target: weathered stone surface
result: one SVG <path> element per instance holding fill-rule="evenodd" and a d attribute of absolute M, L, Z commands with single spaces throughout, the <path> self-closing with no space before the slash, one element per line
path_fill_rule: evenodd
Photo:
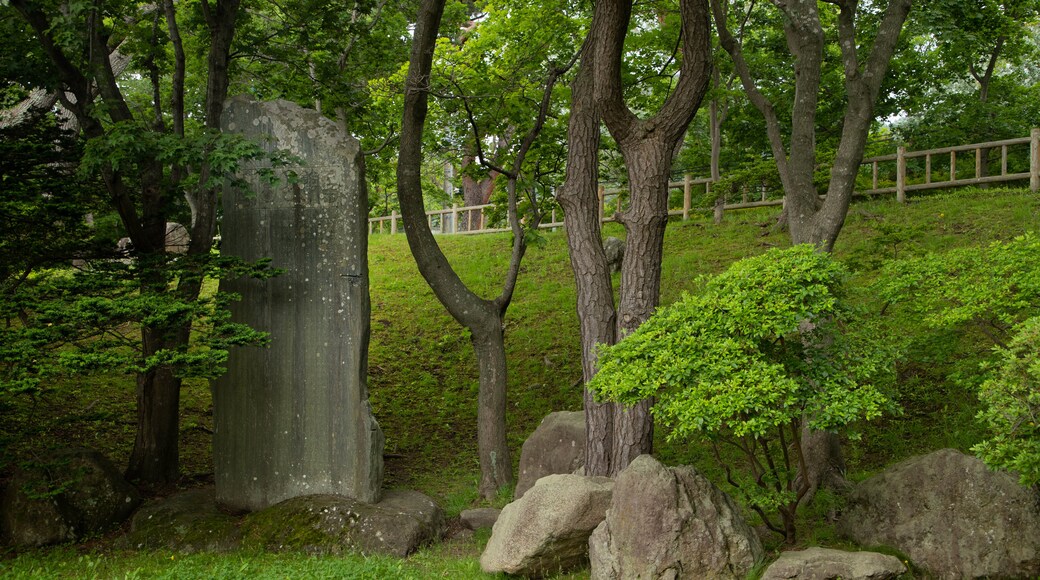
<path fill-rule="evenodd" d="M 64 518 L 54 497 L 33 497 L 37 491 L 46 491 L 46 486 L 37 487 L 38 482 L 32 475 L 22 472 L 12 478 L 8 483 L 0 502 L 0 530 L 3 541 L 16 546 L 40 546 L 74 540 L 71 527 Z M 30 493 L 26 493 L 26 486 L 29 486 Z"/>
<path fill-rule="evenodd" d="M 172 222 L 167 222 L 166 227 L 165 246 L 168 252 L 182 254 L 187 253 L 190 242 L 190 234 L 184 226 L 178 223 Z"/>
<path fill-rule="evenodd" d="M 602 477 L 588 477 L 566 474 L 544 476 L 521 498 L 507 505 L 494 525 L 491 537 L 480 559 L 482 570 L 491 573 L 503 572 L 536 577 L 573 569 L 584 565 L 588 558 L 588 539 L 591 532 L 603 519 L 610 501 L 613 480 Z"/>
<path fill-rule="evenodd" d="M 852 552 L 814 547 L 805 550 L 784 552 L 762 575 L 761 580 L 887 580 L 894 579 L 907 571 L 906 567 L 897 557 L 873 552 Z"/>
<path fill-rule="evenodd" d="M 242 525 L 243 545 L 248 548 L 276 551 L 301 551 L 317 554 L 339 554 L 349 552 L 368 554 L 385 554 L 404 557 L 424 545 L 440 538 L 444 530 L 443 513 L 433 501 L 417 492 L 388 492 L 384 500 L 377 504 L 368 504 L 345 496 L 317 495 L 296 497 L 246 516 Z"/>
<path fill-rule="evenodd" d="M 1036 492 L 1018 485 L 1016 478 L 1006 473 L 989 471 L 980 460 L 952 449 L 943 449 L 930 454 L 909 459 L 855 486 L 838 524 L 839 532 L 862 545 L 889 545 L 904 553 L 917 565 L 938 578 L 1023 578 L 1040 576 L 1040 511 Z"/>
<path fill-rule="evenodd" d="M 603 245 L 609 267 L 612 273 L 616 273 L 620 271 L 626 249 L 625 241 L 615 237 L 609 237 L 604 240 Z"/>
<path fill-rule="evenodd" d="M 255 188 L 255 196 L 233 189 L 225 192 L 221 252 L 251 260 L 268 257 L 287 273 L 267 281 L 242 279 L 222 284 L 222 289 L 242 294 L 243 300 L 232 306 L 233 320 L 270 333 L 271 347 L 232 350 L 226 375 L 214 383 L 214 445 L 217 501 L 237 509 L 258 510 L 295 496 L 333 493 L 371 502 L 378 499 L 381 486 L 383 435 L 369 408 L 367 388 L 367 356 L 370 326 L 370 307 L 367 255 L 367 198 L 359 144 L 334 122 L 286 101 L 259 103 L 240 97 L 229 100 L 222 123 L 227 131 L 241 134 L 270 150 L 285 150 L 304 162 L 291 168 L 298 177 L 293 183 L 286 179 L 273 186 L 260 179 L 256 165 L 243 171 L 241 176 Z"/>
<path fill-rule="evenodd" d="M 493 508 L 476 508 L 478 509 L 463 510 L 460 514 L 461 524 L 468 529 L 475 530 L 486 528 L 492 528 L 501 514 L 501 510 Z"/>
<path fill-rule="evenodd" d="M 732 499 L 691 467 L 667 468 L 648 454 L 637 458 L 618 475 L 611 504 L 604 521 L 593 533 L 589 543 L 593 579 L 662 578 L 708 579 L 713 578 L 743 578 L 765 554 L 756 533 L 744 520 Z"/>
<path fill-rule="evenodd" d="M 520 457 L 518 482 L 515 489 L 514 498 L 519 498 L 542 477 L 552 474 L 570 474 L 584 465 L 585 431 L 584 411 L 570 412 L 564 411 L 551 413 L 544 418 L 538 427 L 523 444 Z"/>
<path fill-rule="evenodd" d="M 0 502 L 0 527 L 5 538 L 14 545 L 41 545 L 77 539 L 90 534 L 107 530 L 123 522 L 141 502 L 140 493 L 124 479 L 118 469 L 99 452 L 87 449 L 68 449 L 46 456 L 37 466 L 17 473 L 9 483 Z"/>
<path fill-rule="evenodd" d="M 241 536 L 237 524 L 237 519 L 220 511 L 216 503 L 214 489 L 197 489 L 183 492 L 145 504 L 136 512 L 131 520 L 131 529 L 120 541 L 121 546 L 134 549 L 163 549 L 185 553 L 205 552 L 227 552 L 238 548 Z"/>

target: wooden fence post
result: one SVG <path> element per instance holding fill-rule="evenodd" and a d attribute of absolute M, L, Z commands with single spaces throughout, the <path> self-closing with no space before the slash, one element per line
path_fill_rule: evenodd
<path fill-rule="evenodd" d="M 682 220 L 686 222 L 689 218 L 689 215 L 692 204 L 692 178 L 691 174 L 684 174 L 684 192 L 683 209 Z"/>
<path fill-rule="evenodd" d="M 457 204 L 452 204 L 451 221 L 451 233 L 454 234 L 458 233 L 458 229 L 457 225 L 458 219 L 458 213 Z"/>
<path fill-rule="evenodd" d="M 1031 130 L 1030 145 L 1030 188 L 1033 193 L 1040 191 L 1040 128 L 1034 128 Z"/>
<path fill-rule="evenodd" d="M 896 187 L 897 201 L 900 203 L 905 203 L 906 173 L 906 160 L 905 156 L 906 150 L 904 146 L 900 146 L 897 150 L 897 166 Z"/>
<path fill-rule="evenodd" d="M 397 233 L 397 214 L 396 210 L 393 210 L 391 216 L 391 221 L 390 234 L 392 235 Z"/>
<path fill-rule="evenodd" d="M 598 189 L 599 207 L 599 219 L 601 223 L 604 221 L 605 213 L 605 188 L 603 185 L 599 185 Z"/>

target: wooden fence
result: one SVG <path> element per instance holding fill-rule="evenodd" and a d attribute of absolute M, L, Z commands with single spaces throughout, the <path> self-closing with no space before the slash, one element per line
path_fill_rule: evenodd
<path fill-rule="evenodd" d="M 898 202 L 905 202 L 907 192 L 1024 180 L 1028 179 L 1033 192 L 1040 191 L 1040 128 L 1034 128 L 1028 137 L 918 151 L 907 151 L 902 146 L 893 154 L 863 159 L 861 167 L 867 169 L 870 186 L 865 189 L 857 187 L 853 195 L 869 196 L 895 193 Z M 510 228 L 488 228 L 487 212 L 494 204 L 471 206 L 454 206 L 446 209 L 427 211 L 428 224 L 435 234 L 470 234 L 504 232 Z M 669 216 L 679 216 L 685 221 L 695 209 L 692 205 L 694 187 L 703 188 L 704 198 L 709 199 L 713 184 L 711 178 L 694 178 L 688 174 L 680 181 L 669 182 L 668 189 L 683 189 L 683 207 L 669 210 Z M 613 213 L 622 211 L 623 189 L 616 188 L 608 189 L 601 185 L 599 191 L 601 222 L 614 221 Z M 395 211 L 389 216 L 369 218 L 369 233 L 396 234 L 399 228 L 400 215 Z M 726 204 L 723 211 L 783 205 L 784 199 L 768 199 L 764 189 L 760 200 Z M 1019 170 L 1028 165 L 1028 171 L 1009 171 L 1009 149 L 1018 154 L 1027 145 L 1028 163 L 1023 163 Z M 958 154 L 974 151 L 974 172 L 966 178 L 958 168 Z M 562 211 L 554 203 L 547 222 L 540 223 L 539 228 L 555 230 L 563 226 Z M 1001 153 L 1000 174 L 986 174 L 989 152 L 998 149 Z M 936 173 L 934 165 L 940 165 L 939 170 L 946 179 L 935 180 Z M 459 228 L 460 216 L 465 216 L 467 225 L 476 227 Z M 914 162 L 923 158 L 923 167 Z"/>

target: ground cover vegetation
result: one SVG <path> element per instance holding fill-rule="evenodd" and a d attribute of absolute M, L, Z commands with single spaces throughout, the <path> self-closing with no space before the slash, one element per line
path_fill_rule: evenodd
<path fill-rule="evenodd" d="M 982 362 L 1002 370 L 1005 355 L 992 349 L 992 340 L 971 325 L 954 328 L 933 324 L 903 302 L 887 306 L 876 285 L 896 279 L 884 274 L 910 255 L 941 262 L 947 251 L 987 253 L 992 242 L 1007 242 L 1040 226 L 1040 200 L 1028 191 L 987 189 L 960 191 L 917 200 L 905 206 L 886 199 L 854 205 L 846 225 L 848 237 L 835 248 L 835 257 L 848 268 L 847 301 L 872 318 L 889 337 L 900 337 L 904 353 L 895 366 L 896 380 L 891 397 L 900 410 L 873 421 L 852 423 L 859 439 L 843 438 L 850 478 L 857 481 L 899 459 L 938 448 L 953 447 L 966 452 L 990 437 L 986 420 L 980 421 L 979 382 L 1021 375 L 979 371 Z M 373 301 L 373 338 L 370 367 L 372 406 L 387 434 L 387 485 L 420 489 L 437 499 L 451 515 L 479 504 L 474 400 L 479 382 L 471 345 L 422 280 L 403 236 L 375 236 L 370 249 Z M 549 411 L 582 408 L 578 324 L 573 314 L 575 291 L 563 232 L 555 232 L 532 247 L 507 324 L 509 445 L 516 454 L 525 437 Z M 300 556 L 245 553 L 223 556 L 125 552 L 111 548 L 109 537 L 80 546 L 9 555 L 0 564 L 14 576 L 57 575 L 171 577 L 201 574 L 229 577 L 245 575 L 276 576 L 290 569 L 313 575 L 387 573 L 394 577 L 430 576 L 481 577 L 476 561 L 486 535 L 429 549 L 404 562 L 354 557 L 317 559 Z M 59 381 L 32 397 L 5 399 L 3 427 L 7 462 L 51 445 L 91 445 L 118 460 L 128 455 L 133 441 L 130 379 L 112 375 L 82 373 Z M 779 210 L 761 209 L 735 213 L 718 227 L 707 212 L 688 222 L 673 222 L 666 231 L 662 280 L 662 304 L 681 304 L 685 293 L 695 295 L 703 286 L 698 277 L 722 272 L 739 259 L 790 245 L 784 233 L 771 231 Z M 213 427 L 209 388 L 204 380 L 187 379 L 181 436 L 187 486 L 209 482 L 212 462 L 208 431 Z M 492 291 L 507 265 L 508 234 L 440 239 L 446 253 L 464 281 L 479 291 Z M 668 464 L 692 464 L 736 496 L 710 444 L 699 439 L 674 436 L 671 428 L 657 429 L 657 455 Z M 843 545 L 834 535 L 827 513 L 841 505 L 834 494 L 822 492 L 796 515 L 800 545 Z M 723 458 L 739 467 L 744 459 L 724 449 Z M 1009 339 L 1008 352 L 1022 353 Z M 1021 317 L 1035 304 L 1014 311 Z M 609 224 L 606 233 L 621 233 Z"/>
<path fill-rule="evenodd" d="M 843 268 L 807 254 L 832 282 L 789 289 L 809 312 L 827 311 L 813 326 L 836 332 L 791 331 L 792 318 L 736 339 L 786 386 L 830 384 L 804 368 L 807 360 L 877 361 L 850 330 L 873 327 L 897 337 L 894 388 L 850 407 L 842 419 L 866 437 L 841 442 L 854 478 L 916 451 L 942 446 L 974 449 L 994 465 L 1019 469 L 1024 482 L 1035 481 L 1036 288 L 1028 257 L 1037 223 L 1036 194 L 995 189 L 935 196 L 903 208 L 883 201 L 848 207 L 860 157 L 902 145 L 919 148 L 1023 135 L 1038 124 L 1035 22 L 1040 8 L 1035 0 L 978 3 L 936 2 L 908 11 L 909 4 L 710 2 L 565 2 L 419 3 L 201 0 L 184 4 L 12 2 L 0 4 L 0 49 L 26 57 L 0 62 L 3 145 L 0 287 L 5 324 L 0 385 L 0 477 L 59 441 L 99 447 L 127 466 L 128 476 L 159 491 L 210 480 L 211 403 L 205 379 L 220 373 L 227 347 L 264 341 L 262 335 L 224 320 L 228 299 L 208 284 L 225 275 L 274 275 L 265 265 L 222 260 L 212 253 L 221 187 L 242 161 L 262 157 L 261 149 L 218 131 L 223 99 L 233 92 L 294 100 L 323 112 L 359 137 L 366 154 L 371 215 L 404 212 L 407 236 L 373 238 L 371 400 L 387 434 L 388 483 L 422 488 L 447 504 L 450 513 L 508 491 L 518 444 L 547 411 L 586 408 L 590 472 L 617 473 L 637 454 L 652 450 L 669 463 L 693 463 L 721 481 L 741 457 L 692 439 L 680 420 L 654 430 L 647 399 L 625 408 L 581 392 L 598 370 L 599 348 L 635 331 L 661 304 L 672 317 L 707 297 L 759 296 L 746 283 L 770 268 L 734 265 L 744 275 L 700 278 L 792 240 L 834 251 Z M 816 492 L 822 476 L 788 466 L 763 477 L 772 487 L 747 505 L 767 521 L 778 508 L 786 540 L 828 543 L 828 491 Z M 491 224 L 510 226 L 510 236 L 433 239 L 421 210 L 498 200 Z M 718 179 L 696 206 L 716 206 L 711 217 L 665 227 L 674 196 L 664 185 L 683 171 Z M 983 149 L 978 162 L 983 176 L 1028 163 L 1024 152 Z M 788 195 L 788 211 L 754 210 L 723 218 L 723 202 Z M 625 236 L 631 246 L 618 276 L 610 274 L 600 242 L 603 235 Z M 613 224 L 600 225 L 598 181 L 622 185 Z M 182 221 L 192 233 L 184 256 L 167 247 L 168 221 Z M 569 235 L 533 229 L 558 200 Z M 471 552 L 477 544 L 441 549 L 431 566 L 452 569 L 453 549 Z M 866 372 L 834 383 L 871 385 Z M 112 250 L 124 235 L 132 244 L 129 256 Z M 805 424 L 831 429 L 840 424 L 811 418 Z M 809 395 L 794 406 L 823 410 Z M 451 227 L 473 229 L 471 212 Z M 435 294 L 464 329 L 436 307 Z M 858 309 L 871 325 L 849 322 Z M 799 513 L 802 495 L 816 500 Z"/>

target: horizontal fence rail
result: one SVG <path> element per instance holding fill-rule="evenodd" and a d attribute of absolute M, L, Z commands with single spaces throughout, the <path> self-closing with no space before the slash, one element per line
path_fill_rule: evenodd
<path fill-rule="evenodd" d="M 863 196 L 894 194 L 899 202 L 905 202 L 907 192 L 985 184 L 1029 180 L 1031 192 L 1040 191 L 1040 128 L 1034 128 L 1028 137 L 916 151 L 906 151 L 905 147 L 898 147 L 897 153 L 867 158 L 862 161 L 861 169 L 866 168 L 869 173 L 865 180 L 861 170 L 860 179 L 871 183 L 869 188 L 856 188 L 854 195 Z M 426 211 L 429 228 L 436 234 L 471 234 L 505 232 L 510 228 L 489 227 L 487 212 L 496 204 L 471 205 Z M 688 220 L 691 212 L 712 208 L 692 208 L 694 188 L 703 188 L 704 198 L 709 199 L 715 182 L 710 178 L 695 178 L 688 174 L 682 180 L 669 182 L 668 190 L 683 189 L 683 207 L 669 210 L 669 216 L 680 216 L 683 221 Z M 615 221 L 615 214 L 622 211 L 625 188 L 607 188 L 601 184 L 599 188 L 600 221 L 605 223 Z M 401 216 L 394 210 L 390 216 L 369 217 L 369 234 L 398 233 Z M 784 199 L 767 199 L 767 193 L 763 188 L 760 201 L 748 201 L 746 194 L 742 202 L 722 205 L 724 211 L 783 205 Z M 548 214 L 549 220 L 539 224 L 538 228 L 554 230 L 563 227 L 562 211 L 555 203 Z M 1029 170 L 1010 171 L 1009 160 L 1014 155 L 1020 155 L 1027 146 L 1028 163 L 1016 168 Z M 1000 150 L 1000 172 L 995 174 L 988 174 L 989 156 L 996 150 Z M 974 172 L 962 177 L 964 164 L 958 169 L 958 160 L 963 161 L 964 153 L 974 162 Z"/>

